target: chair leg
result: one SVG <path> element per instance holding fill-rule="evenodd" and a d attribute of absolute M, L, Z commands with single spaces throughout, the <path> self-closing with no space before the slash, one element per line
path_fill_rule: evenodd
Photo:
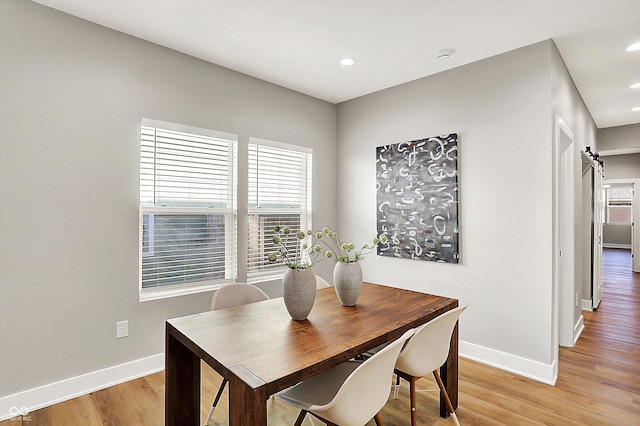
<path fill-rule="evenodd" d="M 399 375 L 396 374 L 396 383 L 394 386 L 394 399 L 397 399 L 398 394 L 400 386 L 401 379 Z"/>
<path fill-rule="evenodd" d="M 409 381 L 410 389 L 410 398 L 411 420 L 411 426 L 417 426 L 416 399 L 416 381 L 419 379 L 416 377 L 411 377 Z"/>
<path fill-rule="evenodd" d="M 205 426 L 208 425 L 208 424 L 217 405 L 221 397 L 225 387 L 227 383 L 227 379 L 223 378 L 223 379 L 218 391 L 211 407 L 205 421 Z"/>
<path fill-rule="evenodd" d="M 444 398 L 447 408 L 456 425 L 460 426 L 460 424 L 455 413 L 455 411 L 448 395 L 445 387 L 443 383 L 438 370 L 437 369 L 432 372 L 440 389 Z"/>
<path fill-rule="evenodd" d="M 376 413 L 376 415 L 374 417 L 375 422 L 377 426 L 383 426 L 383 423 L 379 413 Z"/>
<path fill-rule="evenodd" d="M 302 409 L 296 421 L 294 426 L 301 426 L 307 413 L 307 411 L 303 410 Z"/>

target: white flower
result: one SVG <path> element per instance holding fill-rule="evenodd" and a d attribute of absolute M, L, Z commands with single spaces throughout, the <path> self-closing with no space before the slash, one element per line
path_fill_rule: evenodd
<path fill-rule="evenodd" d="M 357 262 L 362 259 L 364 255 L 372 253 L 376 245 L 381 242 L 384 243 L 387 241 L 387 236 L 383 234 L 372 239 L 372 243 L 363 245 L 361 249 L 356 250 L 354 242 L 341 242 L 336 232 L 327 227 L 323 227 L 322 232 L 316 232 L 316 238 L 326 246 L 329 250 L 325 251 L 325 257 L 328 258 L 335 255 L 339 262 L 350 263 Z M 328 240 L 326 239 L 320 240 L 323 234 L 327 236 Z"/>

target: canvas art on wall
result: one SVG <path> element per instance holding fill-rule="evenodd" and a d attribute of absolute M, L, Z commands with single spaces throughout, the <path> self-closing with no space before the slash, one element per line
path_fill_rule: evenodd
<path fill-rule="evenodd" d="M 457 152 L 458 134 L 450 134 L 390 145 L 376 147 L 377 232 L 387 234 L 388 240 L 385 244 L 378 244 L 378 255 L 452 263 L 459 263 L 458 189 Z"/>

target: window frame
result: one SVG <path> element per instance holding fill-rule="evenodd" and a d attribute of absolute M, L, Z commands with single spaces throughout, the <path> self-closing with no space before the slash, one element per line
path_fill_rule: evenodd
<path fill-rule="evenodd" d="M 634 186 L 631 184 L 621 184 L 619 185 L 610 185 L 606 188 L 604 188 L 605 224 L 610 225 L 630 226 L 633 222 L 633 208 Z M 628 188 L 630 191 L 630 197 L 628 200 L 620 198 L 616 198 L 613 200 L 622 200 L 624 201 L 612 204 L 611 203 L 610 191 L 621 188 Z M 611 222 L 612 213 L 612 211 L 618 209 L 629 209 L 629 222 Z"/>
<path fill-rule="evenodd" d="M 143 118 L 140 125 L 139 143 L 140 147 L 140 190 L 142 190 L 142 135 L 143 127 L 154 128 L 174 132 L 185 133 L 210 138 L 219 139 L 228 143 L 228 164 L 229 170 L 225 183 L 227 187 L 226 207 L 182 206 L 168 205 L 164 202 L 160 203 L 143 203 L 143 199 L 139 199 L 139 271 L 138 276 L 139 298 L 141 302 L 215 290 L 223 285 L 237 280 L 238 272 L 237 251 L 238 243 L 237 222 L 238 218 L 237 209 L 238 179 L 237 175 L 238 165 L 238 136 L 233 134 Z M 155 215 L 215 215 L 224 214 L 225 229 L 224 266 L 224 278 L 190 283 L 170 284 L 158 286 L 144 287 L 143 278 L 143 260 L 154 255 L 155 245 L 153 234 L 149 234 L 149 238 L 146 251 L 143 246 L 143 238 L 144 216 L 149 215 L 148 227 L 154 227 Z M 154 188 L 158 183 L 154 176 Z"/>
<path fill-rule="evenodd" d="M 312 229 L 312 208 L 313 152 L 311 148 L 252 137 L 250 137 L 247 152 L 248 177 L 247 182 L 247 260 L 245 265 L 247 278 L 247 282 L 253 284 L 281 279 L 287 267 L 283 265 L 274 266 L 261 269 L 256 269 L 250 262 L 252 229 L 251 220 L 253 216 L 263 217 L 268 215 L 279 216 L 285 216 L 298 215 L 300 224 L 299 230 Z M 251 200 L 251 154 L 252 146 L 263 147 L 272 149 L 290 151 L 302 156 L 301 161 L 301 171 L 305 174 L 300 183 L 303 195 L 300 199 L 300 207 L 277 207 L 251 206 L 253 201 L 259 202 L 260 200 Z M 259 224 L 258 231 L 262 231 L 262 242 L 267 234 Z M 262 255 L 266 258 L 269 253 L 265 251 Z"/>

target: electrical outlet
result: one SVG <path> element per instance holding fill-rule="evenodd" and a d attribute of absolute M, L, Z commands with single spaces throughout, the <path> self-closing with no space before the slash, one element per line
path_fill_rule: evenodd
<path fill-rule="evenodd" d="M 116 337 L 117 339 L 127 337 L 128 335 L 128 321 L 126 320 L 122 321 L 116 322 Z"/>

